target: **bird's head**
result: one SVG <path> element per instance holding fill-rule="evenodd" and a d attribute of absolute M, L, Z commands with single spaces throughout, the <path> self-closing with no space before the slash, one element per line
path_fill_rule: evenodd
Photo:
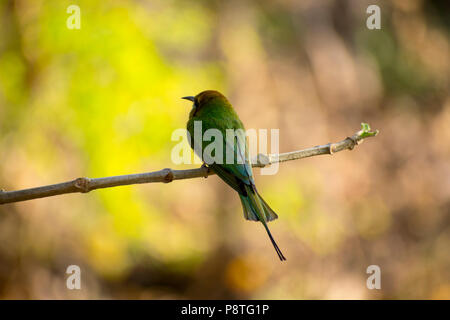
<path fill-rule="evenodd" d="M 193 106 L 190 114 L 190 118 L 196 115 L 200 110 L 204 110 L 207 108 L 215 106 L 220 108 L 221 106 L 226 107 L 231 106 L 226 97 L 219 92 L 214 90 L 208 90 L 200 93 L 195 96 L 187 96 L 182 98 L 193 102 Z"/>

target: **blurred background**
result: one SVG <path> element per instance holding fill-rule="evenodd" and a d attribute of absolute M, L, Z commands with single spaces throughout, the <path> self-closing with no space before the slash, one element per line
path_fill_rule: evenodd
<path fill-rule="evenodd" d="M 235 192 L 215 176 L 169 183 L 137 185 L 100 190 L 85 194 L 72 194 L 0 206 L 0 299 L 113 299 L 243 298 L 248 299 L 450 299 L 450 171 L 449 10 L 446 1 L 400 0 L 396 1 L 326 0 L 205 1 L 157 0 L 144 1 L 56 0 L 0 0 L 0 187 L 9 191 L 70 180 L 80 176 L 97 177 L 153 171 L 168 167 L 179 169 L 196 167 L 171 163 L 171 150 L 177 143 L 170 140 L 173 130 L 185 127 L 191 105 L 179 97 L 217 88 L 231 100 L 247 128 L 280 128 L 280 153 L 344 139 L 358 130 L 363 120 L 381 132 L 352 151 L 280 164 L 278 175 L 264 176 L 255 169 L 255 178 L 261 194 L 281 217 L 269 226 L 288 260 L 280 263 L 261 225 L 244 220 L 240 202 Z M 65 268 L 74 264 L 81 267 L 81 290 L 67 290 Z M 381 290 L 366 289 L 366 267 L 377 264 L 381 269 Z M 366 8 L 372 3 L 381 7 L 381 30 L 368 30 Z M 81 8 L 81 30 L 71 30 L 66 27 L 68 5 L 75 4 Z"/>

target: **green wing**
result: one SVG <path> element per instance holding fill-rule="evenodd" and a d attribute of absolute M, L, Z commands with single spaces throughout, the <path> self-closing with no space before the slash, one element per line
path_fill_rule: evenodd
<path fill-rule="evenodd" d="M 188 123 L 188 130 L 191 135 L 191 146 L 195 150 L 193 141 L 194 137 L 194 121 L 202 121 L 202 133 L 209 129 L 218 129 L 222 134 L 223 151 L 222 153 L 223 157 L 221 163 L 210 163 L 209 166 L 229 185 L 241 194 L 246 192 L 243 184 L 250 185 L 254 185 L 252 169 L 248 159 L 248 146 L 243 126 L 240 120 L 229 117 L 211 117 L 207 119 L 196 119 L 194 116 Z M 227 142 L 226 129 L 234 129 L 236 133 L 232 142 Z M 232 155 L 233 163 L 226 163 L 226 154 Z M 202 141 L 202 150 L 204 150 L 212 141 Z M 202 160 L 206 160 L 203 156 Z"/>

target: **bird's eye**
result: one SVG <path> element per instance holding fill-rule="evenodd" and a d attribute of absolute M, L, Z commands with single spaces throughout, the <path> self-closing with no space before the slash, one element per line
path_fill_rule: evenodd
<path fill-rule="evenodd" d="M 198 107 L 199 103 L 198 105 L 198 101 L 199 100 L 195 99 L 193 105 L 192 104 L 191 114 L 190 112 L 191 116 L 195 116 L 199 108 Z"/>

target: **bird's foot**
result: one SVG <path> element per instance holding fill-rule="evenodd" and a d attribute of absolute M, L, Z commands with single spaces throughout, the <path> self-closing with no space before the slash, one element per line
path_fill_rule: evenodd
<path fill-rule="evenodd" d="M 201 167 L 201 168 L 205 168 L 207 169 L 205 173 L 204 178 L 207 178 L 210 172 L 210 169 L 204 161 Z"/>

